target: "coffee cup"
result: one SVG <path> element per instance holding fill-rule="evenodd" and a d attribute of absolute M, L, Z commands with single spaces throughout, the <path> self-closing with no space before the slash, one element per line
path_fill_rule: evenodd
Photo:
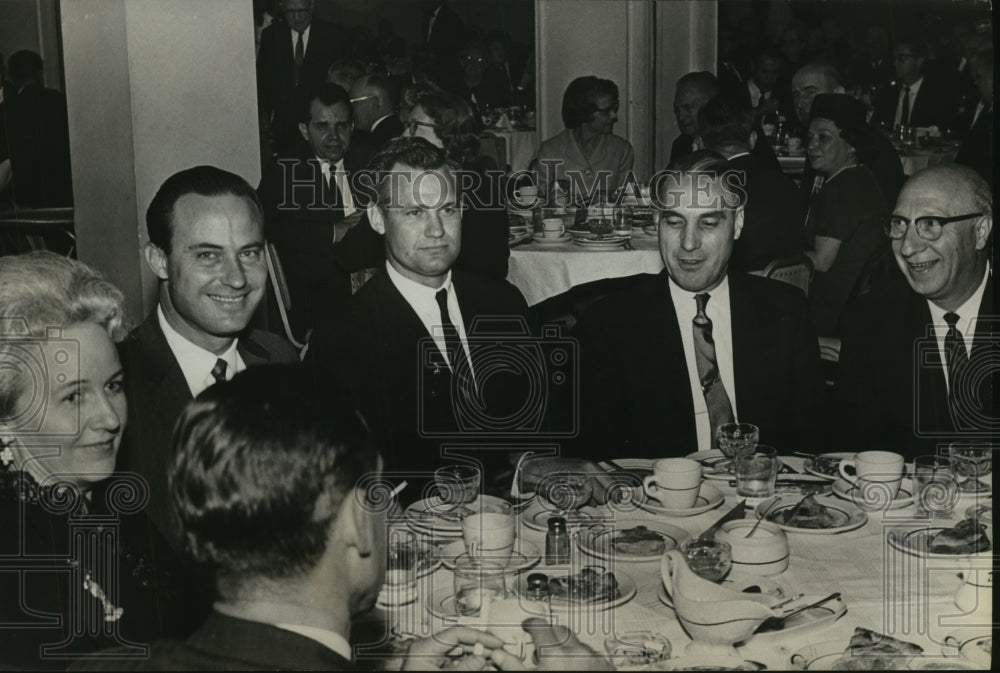
<path fill-rule="evenodd" d="M 513 550 L 516 534 L 516 522 L 511 508 L 508 504 L 506 507 L 492 507 L 487 511 L 477 511 L 469 514 L 462 518 L 462 534 L 467 554 L 474 560 L 491 562 L 506 565 L 510 560 Z"/>
<path fill-rule="evenodd" d="M 562 217 L 554 217 L 550 218 L 544 218 L 542 221 L 542 234 L 547 238 L 557 238 L 563 236 L 565 229 L 565 223 Z"/>
<path fill-rule="evenodd" d="M 700 463 L 694 460 L 683 458 L 669 458 L 656 461 L 653 465 L 653 475 L 645 477 L 643 481 L 644 490 L 648 497 L 658 501 L 665 507 L 676 509 L 687 509 L 693 507 L 697 501 L 701 485 L 702 471 Z"/>
<path fill-rule="evenodd" d="M 522 208 L 532 208 L 535 206 L 538 199 L 538 188 L 535 186 L 524 186 L 516 190 L 515 195 L 515 199 Z"/>
<path fill-rule="evenodd" d="M 890 452 L 880 451 L 867 451 L 857 453 L 853 460 L 841 460 L 839 467 L 840 476 L 863 492 L 869 489 L 878 489 L 883 490 L 890 500 L 896 497 L 901 484 L 904 468 L 904 459 L 902 455 Z M 853 468 L 854 474 L 848 473 L 847 468 Z"/>

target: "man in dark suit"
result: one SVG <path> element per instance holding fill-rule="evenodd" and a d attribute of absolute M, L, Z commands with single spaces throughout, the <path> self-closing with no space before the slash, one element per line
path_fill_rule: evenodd
<path fill-rule="evenodd" d="M 951 128 L 957 121 L 957 109 L 958 93 L 950 82 L 924 74 L 923 67 L 928 55 L 926 45 L 918 39 L 898 42 L 894 51 L 894 63 L 897 79 L 896 85 L 884 89 L 875 97 L 872 123 L 894 129 L 902 125 L 916 127 L 937 126 L 941 128 Z"/>
<path fill-rule="evenodd" d="M 972 65 L 975 75 L 975 83 L 981 100 L 975 109 L 971 128 L 964 139 L 955 160 L 957 163 L 971 167 L 978 172 L 992 185 L 994 169 L 993 164 L 993 49 L 987 49 L 978 53 Z"/>
<path fill-rule="evenodd" d="M 991 277 L 992 192 L 989 184 L 970 168 L 952 164 L 929 168 L 911 177 L 903 187 L 887 228 L 895 258 L 907 281 L 862 298 L 845 317 L 837 387 L 839 403 L 836 429 L 841 447 L 852 450 L 877 449 L 896 451 L 909 457 L 934 452 L 939 445 L 960 439 L 990 439 L 1000 428 L 992 398 L 999 354 Z"/>
<path fill-rule="evenodd" d="M 721 93 L 715 75 L 706 71 L 697 71 L 685 75 L 678 80 L 676 87 L 673 108 L 681 133 L 672 143 L 669 162 L 669 166 L 674 167 L 695 150 L 695 141 L 698 135 L 698 111 L 710 100 Z M 780 170 L 777 158 L 769 144 L 761 135 L 758 142 L 753 143 L 751 153 L 761 165 Z"/>
<path fill-rule="evenodd" d="M 760 126 L 766 114 L 772 116 L 776 124 L 779 115 L 791 120 L 792 114 L 790 97 L 787 88 L 787 82 L 782 86 L 781 77 L 784 67 L 784 61 L 779 51 L 769 47 L 759 51 L 753 61 L 750 76 L 736 89 L 723 93 L 733 100 L 747 105 L 754 110 L 756 124 Z"/>
<path fill-rule="evenodd" d="M 370 134 L 370 138 L 374 147 L 379 148 L 389 140 L 402 134 L 404 128 L 398 114 L 398 100 L 397 87 L 389 78 L 379 75 L 365 75 L 356 80 L 350 90 L 351 102 L 354 110 L 355 128 Z"/>
<path fill-rule="evenodd" d="M 355 132 L 353 110 L 347 93 L 337 85 L 325 83 L 300 97 L 299 124 L 300 139 L 295 151 L 280 155 L 266 169 L 259 191 L 265 210 L 265 228 L 267 239 L 275 244 L 287 276 L 292 302 L 291 322 L 294 333 L 302 338 L 329 314 L 343 307 L 351 293 L 350 272 L 371 264 L 359 262 L 352 265 L 351 254 L 342 260 L 336 255 L 335 247 L 346 247 L 353 251 L 353 242 L 344 240 L 363 218 L 365 196 L 355 176 L 368 163 L 372 145 Z"/>
<path fill-rule="evenodd" d="M 273 23 L 262 32 L 257 60 L 258 102 L 262 132 L 271 132 L 274 151 L 282 152 L 295 144 L 298 137 L 295 103 L 299 89 L 312 87 L 324 81 L 329 67 L 334 60 L 342 55 L 344 40 L 336 27 L 313 17 L 313 0 L 282 0 L 281 4 L 284 21 Z"/>
<path fill-rule="evenodd" d="M 488 324 L 493 346 L 509 337 L 531 338 L 526 301 L 513 285 L 460 272 L 452 269 L 460 250 L 462 210 L 457 190 L 457 166 L 447 161 L 445 153 L 421 138 L 400 138 L 389 142 L 373 159 L 369 167 L 378 179 L 376 200 L 367 210 L 372 228 L 384 237 L 386 266 L 352 297 L 347 314 L 313 335 L 306 361 L 350 388 L 385 454 L 387 470 L 424 475 L 441 460 L 441 442 L 482 435 L 484 419 L 512 419 L 528 397 L 521 378 L 511 378 L 488 365 L 481 329 Z M 497 420 L 501 434 L 508 428 Z M 498 316 L 505 320 L 487 323 Z"/>
<path fill-rule="evenodd" d="M 812 63 L 804 66 L 795 73 L 792 79 L 792 94 L 796 117 L 804 130 L 808 130 L 812 102 L 817 95 L 834 93 L 841 94 L 846 93 L 839 73 L 835 67 L 821 63 Z M 874 128 L 867 135 L 868 145 L 859 153 L 859 157 L 865 165 L 869 167 L 876 178 L 887 202 L 893 204 L 905 179 L 899 154 L 885 135 Z M 802 190 L 807 203 L 812 193 L 813 185 L 816 175 L 807 161 L 802 180 Z"/>
<path fill-rule="evenodd" d="M 388 526 L 385 501 L 369 490 L 380 481 L 380 459 L 370 440 L 364 421 L 325 379 L 297 364 L 255 368 L 202 393 L 181 415 L 170 476 L 171 507 L 184 532 L 187 555 L 213 573 L 218 598 L 208 619 L 187 640 L 157 644 L 146 659 L 122 659 L 123 650 L 106 651 L 78 665 L 81 670 L 352 670 L 351 619 L 373 608 L 384 580 Z M 461 662 L 480 671 L 488 659 L 500 667 L 512 659 L 502 651 L 503 641 L 488 632 L 457 626 L 413 642 L 404 657 L 405 668 L 438 669 L 455 647 L 468 648 L 469 656 Z"/>
<path fill-rule="evenodd" d="M 149 205 L 146 218 L 149 240 L 144 251 L 146 261 L 159 280 L 158 308 L 120 344 L 120 356 L 125 369 L 130 418 L 118 460 L 118 470 L 137 472 L 145 479 L 150 489 L 149 516 L 172 542 L 167 493 L 167 467 L 171 460 L 169 440 L 175 420 L 186 403 L 207 387 L 246 368 L 265 363 L 297 361 L 297 354 L 287 342 L 275 335 L 247 328 L 266 290 L 262 207 L 253 189 L 240 177 L 211 166 L 200 166 L 177 173 L 166 180 Z"/>
<path fill-rule="evenodd" d="M 730 256 L 743 227 L 745 195 L 730 164 L 710 153 L 695 153 L 679 174 L 668 175 L 659 183 L 659 243 L 666 270 L 589 309 L 577 327 L 581 359 L 582 423 L 580 453 L 594 457 L 611 455 L 656 458 L 712 449 L 717 426 L 738 419 L 761 428 L 761 441 L 785 451 L 815 444 L 818 438 L 817 407 L 822 390 L 818 344 L 805 296 L 798 289 L 772 280 L 728 271 Z"/>
<path fill-rule="evenodd" d="M 772 261 L 781 257 L 802 252 L 805 213 L 796 184 L 781 171 L 761 166 L 751 153 L 751 147 L 757 133 L 753 129 L 753 112 L 745 106 L 716 97 L 709 101 L 698 114 L 700 136 L 706 149 L 716 152 L 727 159 L 731 168 L 742 172 L 747 195 L 742 232 L 735 242 L 730 263 L 732 270 L 747 272 L 763 269 Z"/>

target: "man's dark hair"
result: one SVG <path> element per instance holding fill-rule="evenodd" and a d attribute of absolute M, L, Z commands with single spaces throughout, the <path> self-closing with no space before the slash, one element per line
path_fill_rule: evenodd
<path fill-rule="evenodd" d="M 737 143 L 749 146 L 751 136 L 754 126 L 754 114 L 752 109 L 744 103 L 734 100 L 728 100 L 721 96 L 716 96 L 707 102 L 700 110 L 698 114 L 698 123 L 699 133 L 706 148 L 712 149 Z"/>
<path fill-rule="evenodd" d="M 784 63 L 784 57 L 777 48 L 771 45 L 766 45 L 757 52 L 753 60 L 754 67 L 763 60 L 769 60 L 776 61 L 780 63 Z"/>
<path fill-rule="evenodd" d="M 804 71 L 812 71 L 820 74 L 830 85 L 832 89 L 844 85 L 840 72 L 836 66 L 821 60 L 813 60 L 799 68 L 795 74 Z"/>
<path fill-rule="evenodd" d="M 746 203 L 745 180 L 744 176 L 739 176 L 737 189 L 729 182 L 728 178 L 738 173 L 724 156 L 712 150 L 701 149 L 684 156 L 669 173 L 673 174 L 682 173 L 694 173 L 708 176 L 711 181 L 723 181 L 723 189 L 735 199 L 735 203 L 728 204 L 727 208 L 734 209 L 743 207 Z M 665 201 L 666 197 L 663 191 L 669 185 L 669 181 L 661 180 L 658 185 L 660 191 L 659 195 L 660 199 Z"/>
<path fill-rule="evenodd" d="M 455 172 L 460 170 L 459 164 L 449 159 L 445 151 L 433 145 L 424 138 L 412 137 L 401 137 L 389 140 L 371 159 L 366 170 L 373 175 L 373 182 L 376 186 L 376 205 L 384 209 L 393 199 L 391 192 L 393 182 L 390 177 L 390 173 L 397 164 L 413 169 L 425 171 L 442 171 Z"/>
<path fill-rule="evenodd" d="M 11 55 L 8 61 L 8 76 L 11 82 L 19 86 L 23 85 L 40 78 L 43 72 L 44 61 L 38 53 L 30 50 L 21 50 Z"/>
<path fill-rule="evenodd" d="M 908 47 L 914 56 L 918 58 L 927 59 L 929 55 L 929 49 L 926 41 L 918 37 L 908 36 L 900 40 L 896 44 L 896 49 L 903 47 Z"/>
<path fill-rule="evenodd" d="M 149 240 L 167 255 L 171 254 L 172 225 L 173 211 L 178 200 L 188 194 L 196 194 L 202 196 L 220 196 L 229 194 L 249 200 L 263 222 L 263 206 L 255 190 L 240 176 L 213 166 L 202 165 L 190 168 L 176 173 L 168 178 L 159 189 L 146 210 L 146 223 Z"/>
<path fill-rule="evenodd" d="M 311 106 L 313 101 L 317 100 L 324 106 L 328 107 L 341 103 L 345 103 L 353 121 L 353 107 L 350 101 L 350 96 L 344 88 L 334 83 L 325 82 L 307 89 L 300 94 L 298 109 L 298 122 L 308 124 L 311 118 Z"/>
<path fill-rule="evenodd" d="M 256 366 L 207 389 L 186 407 L 177 424 L 173 439 L 175 455 L 169 476 L 173 512 L 179 522 L 184 546 L 193 559 L 213 570 L 221 592 L 235 591 L 247 580 L 295 578 L 309 572 L 327 548 L 330 527 L 344 500 L 364 476 L 375 473 L 378 461 L 362 417 L 328 383 L 303 364 Z"/>
<path fill-rule="evenodd" d="M 617 103 L 619 99 L 619 91 L 617 86 L 613 81 L 592 76 L 585 76 L 574 79 L 567 88 L 564 94 L 562 104 L 562 116 L 564 124 L 568 129 L 576 128 L 590 120 L 591 116 L 597 109 L 597 99 L 602 96 L 609 96 Z"/>

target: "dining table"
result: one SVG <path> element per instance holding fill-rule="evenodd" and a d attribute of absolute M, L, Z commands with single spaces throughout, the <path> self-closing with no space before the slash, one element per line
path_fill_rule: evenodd
<path fill-rule="evenodd" d="M 787 630 L 756 634 L 737 646 L 737 660 L 747 662 L 748 670 L 801 670 L 816 651 L 843 652 L 858 626 L 923 647 L 921 668 L 989 668 L 954 646 L 971 633 L 991 638 L 990 608 L 992 588 L 979 593 L 980 608 L 968 612 L 956 606 L 955 595 L 972 573 L 992 574 L 992 553 L 944 558 L 905 551 L 896 542 L 928 526 L 949 527 L 962 520 L 972 508 L 989 509 L 988 534 L 993 539 L 991 494 L 963 495 L 952 514 L 931 520 L 919 514 L 912 502 L 890 510 L 862 512 L 863 524 L 826 535 L 824 531 L 787 531 L 790 554 L 788 568 L 781 573 L 753 579 L 756 584 L 789 597 L 803 595 L 787 604 L 790 609 L 838 591 L 845 610 L 812 610 L 804 620 Z M 620 530 L 640 525 L 672 527 L 695 538 L 740 501 L 730 481 L 708 481 L 723 498 L 709 510 L 686 516 L 669 516 L 641 498 L 626 505 L 584 507 L 583 520 L 571 528 L 571 569 L 595 564 L 615 573 L 620 586 L 635 586 L 635 595 L 606 609 L 585 608 L 552 613 L 552 622 L 567 625 L 580 641 L 602 655 L 618 635 L 639 631 L 668 642 L 669 658 L 647 666 L 619 662 L 618 670 L 684 670 L 699 663 L 719 666 L 720 660 L 686 652 L 692 640 L 678 619 L 662 580 L 660 557 L 636 562 L 596 553 L 583 542 L 592 524 Z M 418 580 L 418 598 L 410 604 L 385 610 L 384 618 L 408 637 L 425 637 L 457 623 L 483 628 L 476 618 L 442 613 L 439 601 L 453 592 L 454 572 L 442 564 Z M 537 527 L 539 498 L 522 501 L 515 550 L 523 551 L 532 563 L 507 577 L 508 590 L 523 585 L 525 574 L 546 571 L 545 533 Z M 394 669 L 400 665 L 405 640 L 394 657 L 372 650 L 367 664 L 364 651 L 357 651 L 359 665 Z M 614 465 L 649 472 L 653 461 L 637 459 L 614 459 Z M 789 474 L 803 473 L 805 459 L 799 456 L 780 457 Z M 462 537 L 435 540 L 433 534 L 426 539 L 440 550 Z M 756 520 L 757 512 L 748 507 L 744 517 Z M 785 493 L 786 502 L 793 502 L 802 496 Z M 404 517 L 396 525 L 413 524 Z"/>
<path fill-rule="evenodd" d="M 894 144 L 899 155 L 904 175 L 910 176 L 926 168 L 944 163 L 952 163 L 958 155 L 959 144 L 955 142 L 941 141 L 923 146 L 918 146 Z M 807 160 L 804 152 L 790 154 L 781 148 L 776 148 L 778 161 L 783 172 L 794 179 L 802 179 Z"/>
<path fill-rule="evenodd" d="M 511 247 L 507 279 L 521 291 L 530 307 L 568 291 L 574 287 L 593 281 L 625 277 L 640 274 L 656 274 L 664 268 L 655 231 L 647 234 L 642 228 L 633 228 L 629 246 L 619 246 L 612 249 L 595 249 L 582 246 L 570 240 L 552 243 L 530 239 Z"/>
<path fill-rule="evenodd" d="M 535 128 L 487 128 L 488 132 L 502 139 L 505 145 L 507 161 L 511 171 L 522 171 L 527 169 L 538 147 L 538 134 Z"/>

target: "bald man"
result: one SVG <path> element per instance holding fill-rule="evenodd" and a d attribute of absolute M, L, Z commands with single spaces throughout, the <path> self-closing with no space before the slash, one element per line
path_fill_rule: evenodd
<path fill-rule="evenodd" d="M 906 181 L 886 228 L 894 256 L 906 280 L 862 298 L 844 318 L 838 385 L 839 413 L 835 418 L 842 446 L 851 450 L 880 449 L 898 452 L 908 457 L 935 452 L 938 447 L 954 440 L 987 438 L 998 431 L 992 392 L 998 360 L 996 320 L 991 317 L 993 296 L 991 278 L 992 191 L 984 179 L 970 168 L 952 164 L 926 169 Z"/>
<path fill-rule="evenodd" d="M 398 97 L 396 85 L 386 77 L 378 75 L 366 75 L 357 79 L 350 88 L 350 96 L 353 107 L 356 128 L 369 133 L 375 147 L 381 147 L 385 142 L 402 134 L 403 125 L 397 114 L 397 105 Z"/>
<path fill-rule="evenodd" d="M 819 94 L 846 93 L 841 77 L 837 69 L 831 65 L 820 63 L 810 63 L 796 71 L 792 79 L 792 98 L 796 116 L 802 127 L 801 133 L 804 138 L 809 124 L 810 111 L 813 99 Z M 870 134 L 873 145 L 865 151 L 859 151 L 859 159 L 874 173 L 887 203 L 894 202 L 905 177 L 899 155 L 888 139 L 881 132 L 874 132 Z M 807 164 L 803 176 L 802 185 L 807 200 L 812 191 L 815 174 Z"/>

